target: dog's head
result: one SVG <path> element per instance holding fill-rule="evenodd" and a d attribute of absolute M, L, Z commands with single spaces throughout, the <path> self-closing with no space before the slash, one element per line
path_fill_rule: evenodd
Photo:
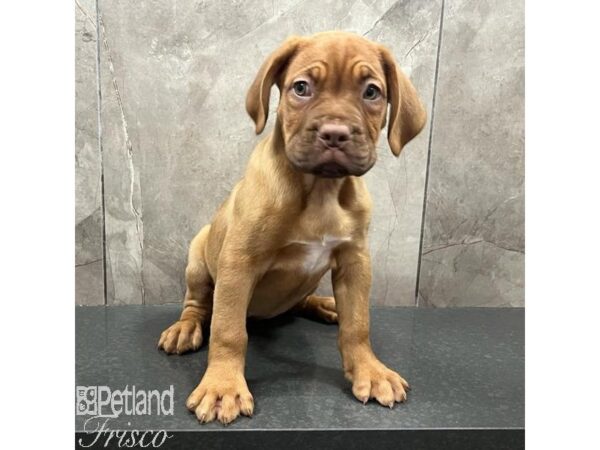
<path fill-rule="evenodd" d="M 385 127 L 387 111 L 390 103 L 388 141 L 394 155 L 399 156 L 403 146 L 420 132 L 426 121 L 426 113 L 411 82 L 398 67 L 391 53 L 384 47 L 354 34 L 339 32 L 327 32 L 308 37 L 289 37 L 263 64 L 247 94 L 246 109 L 255 123 L 257 134 L 262 132 L 267 120 L 271 87 L 276 83 L 280 91 L 280 99 L 277 114 L 277 126 L 283 140 L 286 154 L 292 166 L 301 171 L 325 177 L 359 176 L 365 173 L 374 165 L 376 158 L 376 146 L 381 128 Z"/>

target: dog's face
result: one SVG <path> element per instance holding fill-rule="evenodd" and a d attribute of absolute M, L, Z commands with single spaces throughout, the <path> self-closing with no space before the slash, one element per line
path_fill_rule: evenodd
<path fill-rule="evenodd" d="M 283 140 L 286 154 L 292 166 L 301 171 L 324 177 L 359 176 L 367 172 L 376 161 L 376 146 L 381 128 L 385 126 L 388 102 L 391 106 L 388 139 L 392 152 L 398 156 L 404 144 L 418 134 L 425 124 L 426 114 L 412 84 L 397 66 L 388 50 L 381 46 L 357 35 L 339 32 L 327 32 L 308 37 L 291 37 L 270 56 L 261 68 L 248 93 L 246 103 L 247 111 L 255 122 L 257 134 L 262 131 L 267 118 L 271 85 L 277 84 L 280 90 L 280 100 L 277 113 L 277 126 Z"/>

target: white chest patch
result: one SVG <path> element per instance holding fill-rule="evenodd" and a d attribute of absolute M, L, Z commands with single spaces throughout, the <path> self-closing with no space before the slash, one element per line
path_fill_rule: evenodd
<path fill-rule="evenodd" d="M 332 250 L 343 242 L 347 242 L 352 239 L 349 237 L 340 237 L 325 235 L 321 240 L 295 241 L 291 243 L 300 244 L 304 247 L 305 253 L 303 264 L 304 271 L 308 273 L 314 273 L 323 270 L 329 263 Z"/>

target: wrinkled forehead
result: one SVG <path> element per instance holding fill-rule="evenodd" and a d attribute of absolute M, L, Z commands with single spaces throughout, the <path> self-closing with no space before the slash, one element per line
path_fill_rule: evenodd
<path fill-rule="evenodd" d="M 323 37 L 318 35 L 306 40 L 300 47 L 290 62 L 285 77 L 285 85 L 289 84 L 299 77 L 308 76 L 320 83 L 336 85 L 341 85 L 348 82 L 359 83 L 368 78 L 378 80 L 385 85 L 385 76 L 381 61 L 379 48 L 374 44 L 360 37 L 351 37 L 334 35 Z"/>

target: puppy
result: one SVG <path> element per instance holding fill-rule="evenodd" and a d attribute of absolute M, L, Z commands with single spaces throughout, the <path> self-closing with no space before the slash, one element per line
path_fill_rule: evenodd
<path fill-rule="evenodd" d="M 360 36 L 339 32 L 327 32 L 308 37 L 290 37 L 264 62 L 247 94 L 246 109 L 255 124 L 257 135 L 262 132 L 267 121 L 271 88 L 275 83 L 281 91 L 274 130 L 258 144 L 251 156 L 244 176 L 217 212 L 211 224 L 205 226 L 192 241 L 185 275 L 187 288 L 180 319 L 161 334 L 158 346 L 170 354 L 197 350 L 203 342 L 202 329 L 210 322 L 210 343 L 206 373 L 185 403 L 201 422 L 219 421 L 227 425 L 240 414 L 252 416 L 254 403 L 244 376 L 245 357 L 247 345 L 246 318 L 250 316 L 269 318 L 292 309 L 326 321 L 339 323 L 338 341 L 345 376 L 352 384 L 353 395 L 363 403 L 372 398 L 389 407 L 406 399 L 407 381 L 377 359 L 371 348 L 369 337 L 369 298 L 371 270 L 367 239 L 371 210 L 371 200 L 362 176 L 374 165 L 379 134 L 385 123 L 389 103 L 388 143 L 393 154 L 398 156 L 404 145 L 421 131 L 426 121 L 426 113 L 411 82 L 397 66 L 389 50 Z M 313 295 L 321 278 L 331 268 L 334 298 Z"/>

